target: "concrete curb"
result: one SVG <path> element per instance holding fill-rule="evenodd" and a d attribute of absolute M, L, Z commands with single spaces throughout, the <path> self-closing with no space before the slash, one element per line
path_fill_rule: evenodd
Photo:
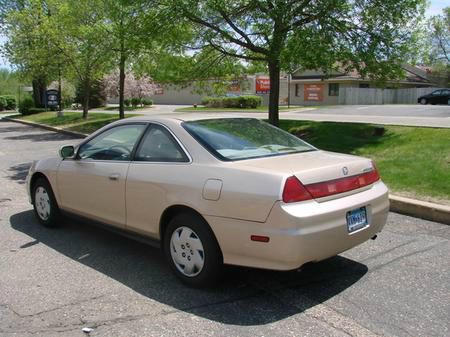
<path fill-rule="evenodd" d="M 420 218 L 445 224 L 450 225 L 450 206 L 447 206 L 418 200 L 394 195 L 389 195 L 390 203 L 390 210 L 394 212 Z M 84 138 L 89 135 L 73 131 L 70 131 L 37 123 L 15 119 L 16 118 L 3 117 L 4 120 L 15 122 L 31 126 L 43 128 L 52 131 L 67 134 L 72 136 Z"/>
<path fill-rule="evenodd" d="M 450 225 L 450 206 L 442 205 L 398 196 L 390 195 L 390 210 L 398 213 L 433 221 L 438 222 L 445 224 Z"/>
<path fill-rule="evenodd" d="M 66 130 L 61 128 L 55 127 L 50 126 L 38 123 L 27 121 L 22 120 L 9 117 L 4 117 L 1 119 L 5 120 L 31 126 L 38 127 L 51 131 L 52 131 L 65 134 L 79 138 L 84 138 L 88 136 L 88 134 L 81 133 L 79 132 Z"/>

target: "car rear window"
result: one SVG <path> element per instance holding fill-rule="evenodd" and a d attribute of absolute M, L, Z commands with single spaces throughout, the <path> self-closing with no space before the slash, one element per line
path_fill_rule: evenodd
<path fill-rule="evenodd" d="M 311 151 L 317 150 L 315 148 L 298 138 L 288 133 L 265 122 L 256 119 L 248 118 L 224 118 L 222 119 L 210 119 L 184 122 L 182 125 L 196 140 L 215 156 L 221 160 L 230 161 L 281 155 Z"/>

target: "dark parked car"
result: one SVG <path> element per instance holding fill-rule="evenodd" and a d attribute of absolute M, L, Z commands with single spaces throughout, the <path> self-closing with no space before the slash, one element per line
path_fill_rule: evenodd
<path fill-rule="evenodd" d="M 450 89 L 439 89 L 441 90 L 436 90 L 426 95 L 420 96 L 418 99 L 418 103 L 423 104 L 450 104 Z"/>

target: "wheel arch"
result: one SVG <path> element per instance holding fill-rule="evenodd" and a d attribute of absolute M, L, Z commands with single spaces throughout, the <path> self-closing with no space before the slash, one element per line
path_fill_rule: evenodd
<path fill-rule="evenodd" d="M 39 171 L 35 172 L 34 172 L 30 180 L 29 189 L 30 196 L 32 196 L 33 189 L 34 185 L 38 179 L 42 178 L 43 180 L 44 178 L 53 190 L 53 188 L 50 182 L 50 181 L 47 176 L 43 173 Z M 31 197 L 31 201 L 33 204 L 33 197 Z"/>
<path fill-rule="evenodd" d="M 196 210 L 191 207 L 184 205 L 179 204 L 177 205 L 172 205 L 165 209 L 160 218 L 159 229 L 159 234 L 160 242 L 163 243 L 164 241 L 164 234 L 167 227 L 172 218 L 179 214 L 184 213 L 190 213 L 195 215 L 202 219 L 207 226 L 210 230 L 220 250 L 222 256 L 222 250 L 215 234 L 213 230 L 209 224 L 203 216 Z"/>

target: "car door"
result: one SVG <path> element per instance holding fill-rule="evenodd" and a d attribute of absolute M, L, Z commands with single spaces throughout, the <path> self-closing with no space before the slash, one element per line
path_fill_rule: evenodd
<path fill-rule="evenodd" d="M 429 99 L 429 103 L 432 104 L 439 104 L 441 97 L 441 90 L 435 90 L 437 91 L 433 91 L 430 95 L 431 95 Z"/>
<path fill-rule="evenodd" d="M 125 185 L 127 172 L 135 146 L 148 124 L 142 123 L 134 123 L 132 124 L 118 125 L 106 130 L 98 135 L 82 144 L 79 148 L 75 159 L 64 159 L 58 169 L 57 175 L 58 189 L 61 208 L 85 216 L 120 227 L 125 225 L 126 212 L 125 207 Z"/>
<path fill-rule="evenodd" d="M 446 89 L 445 89 L 441 91 L 441 98 L 439 104 L 445 104 L 445 105 L 449 104 L 450 94 L 450 90 Z"/>
<path fill-rule="evenodd" d="M 146 132 L 137 148 L 134 158 L 130 165 L 128 172 L 126 186 L 127 228 L 134 231 L 157 237 L 159 228 L 159 223 L 162 212 L 170 205 L 176 204 L 178 200 L 188 200 L 193 197 L 190 189 L 186 187 L 192 180 L 191 160 L 185 149 L 170 131 L 164 125 L 152 124 Z"/>

